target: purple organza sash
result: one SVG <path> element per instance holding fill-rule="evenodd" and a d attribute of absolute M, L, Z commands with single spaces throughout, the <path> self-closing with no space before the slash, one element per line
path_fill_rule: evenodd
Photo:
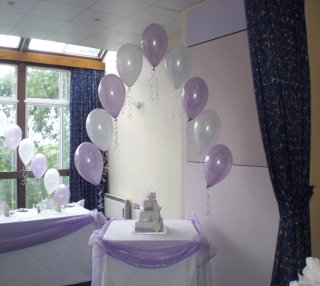
<path fill-rule="evenodd" d="M 93 247 L 92 263 L 93 263 L 92 286 L 101 285 L 101 279 L 103 263 L 103 255 L 106 253 L 111 256 L 135 267 L 148 268 L 162 268 L 170 266 L 183 260 L 196 253 L 197 253 L 197 260 L 198 268 L 201 268 L 201 276 L 198 280 L 201 286 L 211 285 L 211 280 L 210 267 L 208 262 L 215 254 L 215 248 L 210 246 L 199 223 L 198 222 L 195 217 L 189 218 L 198 232 L 198 234 L 192 241 L 149 241 L 142 243 L 122 242 L 103 240 L 104 235 L 112 221 L 111 219 L 105 224 L 101 230 L 96 230 L 92 235 L 88 244 Z"/>
<path fill-rule="evenodd" d="M 94 210 L 89 214 L 67 218 L 63 218 L 28 221 L 0 224 L 0 253 L 3 253 L 17 250 L 33 246 L 60 238 L 78 230 L 93 222 L 99 227 L 104 224 L 106 220 L 102 214 Z"/>

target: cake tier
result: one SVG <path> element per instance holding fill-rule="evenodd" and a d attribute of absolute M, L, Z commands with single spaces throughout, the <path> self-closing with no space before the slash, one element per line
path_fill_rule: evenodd
<path fill-rule="evenodd" d="M 161 222 L 145 222 L 137 221 L 135 224 L 135 231 L 138 232 L 161 232 L 163 229 L 163 223 Z"/>

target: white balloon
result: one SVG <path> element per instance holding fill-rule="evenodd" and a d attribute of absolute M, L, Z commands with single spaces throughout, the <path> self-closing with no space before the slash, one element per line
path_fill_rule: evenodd
<path fill-rule="evenodd" d="M 165 67 L 168 73 L 170 79 L 176 89 L 186 80 L 190 73 L 191 69 L 191 56 L 189 51 L 187 47 L 186 47 L 181 44 L 176 44 L 169 50 L 167 55 L 165 59 Z"/>
<path fill-rule="evenodd" d="M 35 147 L 34 143 L 31 139 L 27 138 L 24 138 L 20 143 L 18 149 L 18 151 L 20 158 L 24 164 L 25 165 L 26 165 L 30 162 L 33 157 L 35 153 Z"/>
<path fill-rule="evenodd" d="M 221 120 L 219 116 L 215 111 L 211 110 L 204 110 L 200 115 L 195 118 L 194 125 L 194 137 L 198 150 L 201 154 L 205 154 L 209 150 L 210 146 L 214 145 L 217 141 L 220 135 L 221 131 Z"/>
<path fill-rule="evenodd" d="M 51 168 L 47 170 L 44 176 L 44 185 L 46 189 L 48 194 L 52 194 L 57 187 L 60 183 L 60 175 L 56 168 Z"/>
<path fill-rule="evenodd" d="M 132 44 L 126 44 L 121 46 L 117 53 L 116 60 L 116 66 L 118 73 L 120 77 L 127 86 L 130 87 L 135 83 L 139 76 L 141 72 L 142 66 L 142 53 L 140 48 Z"/>
<path fill-rule="evenodd" d="M 4 133 L 7 128 L 7 118 L 4 112 L 0 111 L 0 136 L 4 136 Z"/>
<path fill-rule="evenodd" d="M 106 110 L 102 109 L 93 109 L 88 115 L 86 121 L 86 130 L 89 137 L 93 144 L 97 146 L 100 150 L 105 151 L 110 147 L 112 141 L 113 133 L 113 122 L 111 117 Z"/>

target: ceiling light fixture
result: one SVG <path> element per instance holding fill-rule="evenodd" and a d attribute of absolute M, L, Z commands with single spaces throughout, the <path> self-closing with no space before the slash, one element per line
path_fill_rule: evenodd
<path fill-rule="evenodd" d="M 9 1 L 6 3 L 10 6 L 14 6 L 16 3 L 13 1 Z"/>

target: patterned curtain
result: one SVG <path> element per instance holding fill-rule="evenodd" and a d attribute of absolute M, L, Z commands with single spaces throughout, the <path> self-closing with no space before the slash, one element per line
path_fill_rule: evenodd
<path fill-rule="evenodd" d="M 74 155 L 77 148 L 82 142 L 91 142 L 86 132 L 86 119 L 88 114 L 95 108 L 101 107 L 98 96 L 98 86 L 101 79 L 104 75 L 103 71 L 75 68 L 71 73 L 71 83 L 70 106 L 70 164 L 69 183 L 71 196 L 69 201 L 78 201 L 85 198 L 85 207 L 91 210 L 96 208 L 100 211 L 103 211 L 103 198 L 107 186 L 107 182 L 104 182 L 96 187 L 83 179 L 76 170 L 74 160 Z"/>
<path fill-rule="evenodd" d="M 298 279 L 297 273 L 301 271 L 305 264 L 305 258 L 311 255 L 310 221 L 309 202 L 313 192 L 309 182 L 310 144 L 310 96 L 309 73 L 306 32 L 304 10 L 304 0 L 246 0 L 245 4 L 248 29 L 250 50 L 257 106 L 262 136 L 268 165 L 273 187 L 278 204 L 280 216 L 278 236 L 271 285 L 288 285 L 289 281 Z"/>

